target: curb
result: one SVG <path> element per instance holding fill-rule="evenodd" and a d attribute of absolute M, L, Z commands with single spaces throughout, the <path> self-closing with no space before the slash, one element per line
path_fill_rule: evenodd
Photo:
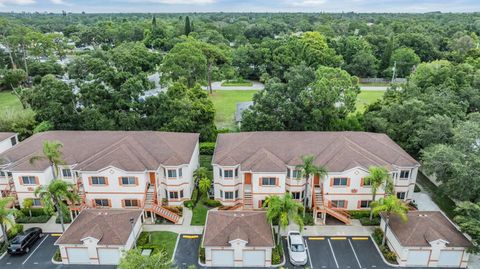
<path fill-rule="evenodd" d="M 61 262 L 55 261 L 53 257 L 52 256 L 51 261 L 52 263 L 58 265 L 63 265 L 63 262 Z"/>
<path fill-rule="evenodd" d="M 389 265 L 387 266 L 396 267 L 401 267 L 401 266 L 397 264 L 393 264 L 387 261 L 384 256 L 379 247 L 372 236 L 371 234 L 370 237 L 370 238 L 374 244 L 374 245 L 378 252 L 385 264 Z"/>
<path fill-rule="evenodd" d="M 0 257 L 0 260 L 6 256 L 7 252 L 6 250 Z"/>
<path fill-rule="evenodd" d="M 278 268 L 284 266 L 286 262 L 285 250 L 284 249 L 282 245 L 282 251 L 283 255 L 282 257 L 282 261 L 280 264 L 274 265 L 269 266 L 273 268 Z"/>
<path fill-rule="evenodd" d="M 177 236 L 176 242 L 173 252 L 170 262 L 172 263 L 174 262 L 175 254 L 177 250 L 178 242 L 179 244 L 179 239 L 181 235 L 182 234 L 178 233 Z"/>

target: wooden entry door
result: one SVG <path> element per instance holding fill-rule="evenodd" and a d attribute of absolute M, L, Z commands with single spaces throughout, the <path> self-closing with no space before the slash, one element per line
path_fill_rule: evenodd
<path fill-rule="evenodd" d="M 154 186 L 155 186 L 156 179 L 155 172 L 150 172 L 149 174 L 150 180 L 150 184 Z"/>
<path fill-rule="evenodd" d="M 250 185 L 252 184 L 252 180 L 251 177 L 252 177 L 251 173 L 245 173 L 244 176 L 244 184 L 246 185 Z"/>
<path fill-rule="evenodd" d="M 318 175 L 315 175 L 314 178 L 314 186 L 319 186 L 320 184 L 320 180 Z"/>

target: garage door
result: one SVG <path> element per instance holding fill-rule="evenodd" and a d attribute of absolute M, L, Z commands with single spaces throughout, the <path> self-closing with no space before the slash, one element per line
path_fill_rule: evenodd
<path fill-rule="evenodd" d="M 265 251 L 243 251 L 243 266 L 265 266 Z"/>
<path fill-rule="evenodd" d="M 89 254 L 88 253 L 88 249 L 86 248 L 67 248 L 67 253 L 70 265 L 71 264 L 90 264 Z"/>
<path fill-rule="evenodd" d="M 98 252 L 99 263 L 102 264 L 116 265 L 119 264 L 120 260 L 120 251 L 117 249 L 108 249 L 100 248 L 99 247 Z"/>
<path fill-rule="evenodd" d="M 461 266 L 460 265 L 463 254 L 463 251 L 441 251 L 439 257 L 438 266 L 457 267 Z"/>
<path fill-rule="evenodd" d="M 408 252 L 407 265 L 408 266 L 427 266 L 429 261 L 430 253 L 430 251 L 412 251 L 412 250 Z"/>
<path fill-rule="evenodd" d="M 234 266 L 234 255 L 233 251 L 227 250 L 212 250 L 212 265 L 215 266 Z"/>

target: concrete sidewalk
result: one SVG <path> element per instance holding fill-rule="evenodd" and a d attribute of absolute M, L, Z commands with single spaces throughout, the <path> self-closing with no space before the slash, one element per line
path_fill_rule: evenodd
<path fill-rule="evenodd" d="M 181 234 L 202 234 L 203 232 L 204 226 L 177 225 L 149 224 L 144 224 L 143 227 L 143 231 L 151 232 L 152 231 L 169 231 Z"/>
<path fill-rule="evenodd" d="M 44 233 L 62 233 L 62 229 L 61 224 L 57 224 L 55 221 L 56 219 L 56 215 L 54 215 L 45 223 L 27 223 L 23 224 L 24 228 L 24 230 L 29 229 L 27 228 L 37 227 L 41 228 Z M 70 224 L 64 224 L 66 230 L 68 228 Z"/>

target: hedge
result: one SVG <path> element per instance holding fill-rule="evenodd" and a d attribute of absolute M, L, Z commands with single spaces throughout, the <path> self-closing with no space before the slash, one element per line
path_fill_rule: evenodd
<path fill-rule="evenodd" d="M 7 232 L 7 236 L 9 240 L 13 239 L 16 235 L 22 232 L 23 232 L 24 226 L 21 224 L 14 224 Z"/>
<path fill-rule="evenodd" d="M 348 211 L 352 219 L 359 219 L 367 217 L 371 216 L 370 215 L 370 210 L 350 210 L 352 211 Z"/>
<path fill-rule="evenodd" d="M 51 216 L 47 215 L 41 215 L 37 216 L 31 216 L 33 217 L 25 216 L 21 216 L 16 218 L 15 221 L 18 223 L 45 223 L 49 220 Z"/>
<path fill-rule="evenodd" d="M 24 216 L 30 216 L 30 212 L 32 216 L 33 217 L 41 216 L 45 215 L 48 215 L 43 208 L 35 208 L 27 209 L 23 208 L 20 210 Z"/>
<path fill-rule="evenodd" d="M 204 205 L 208 206 L 209 207 L 218 207 L 222 205 L 223 204 L 219 201 L 211 199 L 207 199 L 209 200 L 204 201 Z"/>
<path fill-rule="evenodd" d="M 212 155 L 214 154 L 215 146 L 215 142 L 201 142 L 199 148 L 200 146 L 200 155 Z"/>

